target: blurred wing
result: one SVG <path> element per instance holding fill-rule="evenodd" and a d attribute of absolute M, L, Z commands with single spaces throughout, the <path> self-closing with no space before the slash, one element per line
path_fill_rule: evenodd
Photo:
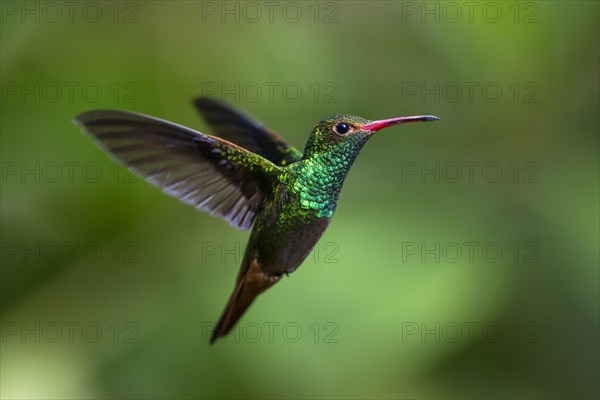
<path fill-rule="evenodd" d="M 271 190 L 279 169 L 269 161 L 240 147 L 225 141 L 167 121 L 137 113 L 99 110 L 87 112 L 78 116 L 73 120 L 87 133 L 94 137 L 104 149 L 120 162 L 152 184 L 161 188 L 164 192 L 213 215 L 221 217 L 234 226 L 246 231 L 251 225 L 265 193 Z"/>
<path fill-rule="evenodd" d="M 194 100 L 194 104 L 208 124 L 214 128 L 217 135 L 240 146 L 260 155 L 277 165 L 283 166 L 301 159 L 303 154 L 297 149 L 291 146 L 280 136 L 257 120 L 228 104 L 217 99 L 202 97 Z"/>

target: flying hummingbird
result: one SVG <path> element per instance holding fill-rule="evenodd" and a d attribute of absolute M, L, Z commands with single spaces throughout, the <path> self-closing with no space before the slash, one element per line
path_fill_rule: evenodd
<path fill-rule="evenodd" d="M 372 121 L 354 115 L 340 114 L 324 118 L 313 128 L 303 153 L 289 145 L 281 136 L 241 111 L 219 100 L 203 97 L 194 100 L 194 105 L 218 136 L 211 136 L 177 124 L 146 115 L 123 111 L 97 110 L 82 113 L 73 120 L 114 158 L 138 175 L 165 192 L 198 209 L 220 217 L 242 231 L 253 227 L 232 294 L 211 336 L 210 343 L 227 334 L 258 295 L 295 270 L 309 254 L 332 220 L 343 183 L 353 163 L 364 145 L 377 131 L 390 126 L 413 122 L 439 120 L 434 116 L 411 116 Z"/>

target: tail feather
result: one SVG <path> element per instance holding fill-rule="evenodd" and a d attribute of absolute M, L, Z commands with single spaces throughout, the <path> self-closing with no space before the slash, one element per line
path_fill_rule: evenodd
<path fill-rule="evenodd" d="M 237 278 L 235 287 L 221 316 L 212 334 L 210 341 L 211 346 L 219 337 L 225 336 L 233 327 L 259 294 L 263 292 L 280 280 L 280 276 L 270 276 L 263 273 L 257 261 L 253 260 L 244 274 L 241 270 Z"/>

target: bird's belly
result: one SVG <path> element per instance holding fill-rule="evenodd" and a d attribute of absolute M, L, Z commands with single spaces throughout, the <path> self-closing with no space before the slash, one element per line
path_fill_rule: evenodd
<path fill-rule="evenodd" d="M 319 218 L 317 219 L 301 219 L 285 221 L 283 224 L 281 220 L 271 220 L 259 227 L 253 242 L 254 251 L 264 272 L 271 275 L 279 275 L 293 272 L 304 260 L 310 253 L 328 226 L 330 219 Z"/>

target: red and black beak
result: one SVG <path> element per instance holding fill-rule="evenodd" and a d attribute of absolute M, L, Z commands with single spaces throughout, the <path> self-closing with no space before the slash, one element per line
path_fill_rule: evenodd
<path fill-rule="evenodd" d="M 369 123 L 362 126 L 362 130 L 368 131 L 374 133 L 384 128 L 400 124 L 410 123 L 414 122 L 418 122 L 435 121 L 440 119 L 437 116 L 425 115 L 423 116 L 413 116 L 393 118 L 381 120 L 374 121 Z"/>

